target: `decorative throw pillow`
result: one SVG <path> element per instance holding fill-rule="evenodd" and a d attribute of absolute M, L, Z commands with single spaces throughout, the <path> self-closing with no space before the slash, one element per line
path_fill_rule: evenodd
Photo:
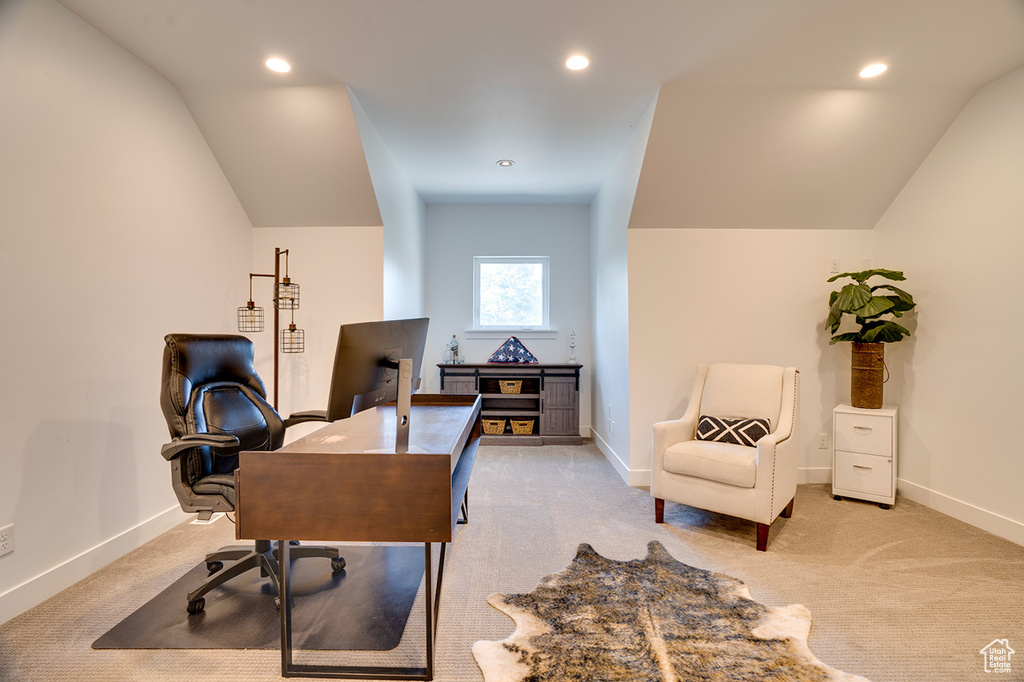
<path fill-rule="evenodd" d="M 722 418 L 705 415 L 701 415 L 697 428 L 696 440 L 701 440 L 741 445 L 750 447 L 754 447 L 759 439 L 770 433 L 770 420 L 761 418 Z"/>

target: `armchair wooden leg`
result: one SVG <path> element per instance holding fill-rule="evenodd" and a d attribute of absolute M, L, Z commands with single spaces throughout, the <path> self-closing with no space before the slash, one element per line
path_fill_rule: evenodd
<path fill-rule="evenodd" d="M 659 524 L 664 523 L 664 499 L 655 498 L 655 522 Z"/>
<path fill-rule="evenodd" d="M 795 497 L 793 497 L 785 508 L 781 513 L 780 516 L 784 518 L 790 518 L 793 512 Z"/>
<path fill-rule="evenodd" d="M 770 528 L 770 524 L 757 523 L 757 551 L 766 551 Z"/>

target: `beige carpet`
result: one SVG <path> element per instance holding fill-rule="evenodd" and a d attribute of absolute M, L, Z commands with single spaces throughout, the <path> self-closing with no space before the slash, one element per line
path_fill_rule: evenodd
<path fill-rule="evenodd" d="M 827 485 L 800 486 L 792 519 L 775 522 L 767 554 L 754 551 L 754 525 L 672 504 L 666 506 L 666 525 L 653 524 L 653 502 L 644 490 L 627 488 L 596 448 L 588 445 L 573 447 L 482 447 L 470 491 L 470 525 L 460 527 L 449 553 L 441 614 L 436 679 L 444 682 L 483 679 L 470 651 L 474 641 L 504 639 L 514 628 L 511 620 L 486 603 L 489 593 L 531 592 L 542 577 L 564 569 L 583 541 L 608 558 L 625 560 L 645 555 L 648 541 L 658 539 L 675 558 L 690 565 L 730 575 L 746 583 L 754 599 L 769 606 L 802 603 L 814 614 L 809 647 L 826 664 L 874 680 L 946 681 L 991 680 L 979 651 L 995 639 L 1006 639 L 1021 654 L 1001 680 L 1024 680 L 1024 548 L 903 499 L 887 512 L 872 504 L 832 500 Z M 91 650 L 90 643 L 189 569 L 204 552 L 232 542 L 233 526 L 223 521 L 211 526 L 181 525 L 0 628 L 0 680 L 90 681 L 149 680 L 259 681 L 280 679 L 280 657 L 275 651 L 195 650 Z M 359 663 L 413 665 L 422 648 L 422 605 L 416 604 L 404 642 L 395 651 L 361 657 Z M 354 662 L 351 654 L 299 652 L 296 662 Z"/>

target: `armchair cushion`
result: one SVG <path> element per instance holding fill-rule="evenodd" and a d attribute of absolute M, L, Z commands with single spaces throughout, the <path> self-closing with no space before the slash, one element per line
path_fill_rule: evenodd
<path fill-rule="evenodd" d="M 754 447 L 758 440 L 771 432 L 770 419 L 756 418 L 723 418 L 706 415 L 701 415 L 696 431 L 696 440 L 710 441 Z"/>
<path fill-rule="evenodd" d="M 664 456 L 663 467 L 666 472 L 694 477 L 743 488 L 754 488 L 756 480 L 757 448 L 710 441 L 686 440 L 675 444 L 667 448 Z"/>

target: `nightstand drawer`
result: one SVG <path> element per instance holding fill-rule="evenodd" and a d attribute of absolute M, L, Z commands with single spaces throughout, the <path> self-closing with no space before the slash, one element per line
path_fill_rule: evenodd
<path fill-rule="evenodd" d="M 874 454 L 887 456 L 892 454 L 893 419 L 887 416 L 835 412 L 835 449 L 840 450 Z"/>
<path fill-rule="evenodd" d="M 894 474 L 891 457 L 837 451 L 835 455 L 833 488 L 887 497 L 892 495 L 892 478 Z"/>

